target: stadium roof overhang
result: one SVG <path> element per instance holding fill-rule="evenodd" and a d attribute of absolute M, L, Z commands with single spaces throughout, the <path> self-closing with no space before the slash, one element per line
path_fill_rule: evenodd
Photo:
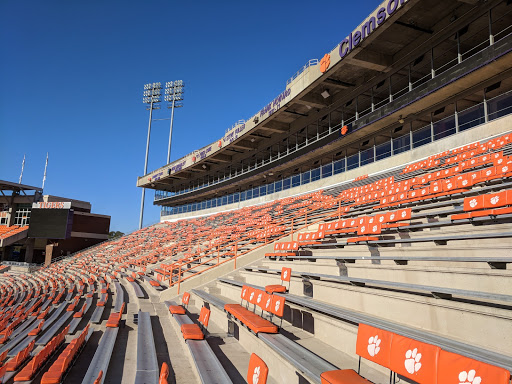
<path fill-rule="evenodd" d="M 23 203 L 32 203 L 36 196 L 42 195 L 42 189 L 38 187 L 31 186 L 7 181 L 0 180 L 0 203 L 2 204 Z M 31 194 L 32 190 L 35 193 Z"/>
<path fill-rule="evenodd" d="M 246 122 L 229 130 L 222 139 L 138 179 L 137 186 L 159 190 L 170 191 L 186 188 L 191 182 L 217 177 L 229 167 L 238 168 L 258 160 L 257 155 L 282 142 L 293 135 L 309 138 L 318 134 L 318 125 L 335 126 L 344 119 L 339 112 L 340 107 L 349 113 L 356 108 L 357 97 L 367 97 L 392 75 L 404 77 L 411 76 L 403 69 L 412 62 L 427 62 L 431 60 L 425 53 L 445 39 L 447 35 L 454 35 L 477 14 L 484 15 L 487 10 L 500 1 L 482 2 L 471 0 L 458 1 L 410 0 L 405 2 L 386 0 L 349 36 L 329 53 L 330 62 L 305 67 L 288 83 L 285 91 L 269 104 Z M 398 115 L 377 111 L 380 115 L 375 117 L 376 124 L 361 124 L 364 129 L 353 130 L 344 137 L 340 137 L 339 128 L 302 152 L 295 152 L 292 159 L 282 155 L 278 161 L 245 174 L 240 178 L 189 193 L 187 197 L 174 197 L 162 200 L 158 204 L 180 203 L 211 196 L 213 190 L 221 194 L 272 181 L 272 175 L 285 177 L 305 164 L 322 164 L 322 155 L 334 156 L 337 146 L 354 144 L 354 151 L 358 150 L 357 140 L 397 123 Z M 389 11 L 389 4 L 397 4 L 397 8 L 378 26 L 379 13 Z M 434 92 L 426 103 L 416 102 L 418 111 L 424 109 L 426 104 L 431 106 L 437 103 Z M 451 96 L 445 92 L 437 92 L 437 99 L 445 99 Z M 366 36 L 354 47 L 356 38 L 366 32 Z M 378 95 L 371 94 L 375 104 L 379 103 Z M 459 92 L 461 87 L 453 87 L 453 92 Z M 376 22 L 372 29 L 372 16 Z M 496 73 L 489 73 L 490 79 Z"/>

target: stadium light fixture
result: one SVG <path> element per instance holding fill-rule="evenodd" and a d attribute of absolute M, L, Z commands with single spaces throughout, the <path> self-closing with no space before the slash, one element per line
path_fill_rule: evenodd
<path fill-rule="evenodd" d="M 160 82 L 156 82 L 154 83 L 149 83 L 144 85 L 143 98 L 143 103 L 147 105 L 146 109 L 150 111 L 149 114 L 149 118 L 147 140 L 145 160 L 144 171 L 144 175 L 147 175 L 147 170 L 149 149 L 151 128 L 152 116 L 152 110 L 160 108 L 161 97 L 161 93 L 162 87 Z M 144 203 L 145 197 L 145 189 L 143 186 L 142 191 L 141 207 L 140 214 L 139 229 L 141 229 L 143 224 Z"/>
<path fill-rule="evenodd" d="M 168 148 L 167 163 L 168 165 L 170 162 L 171 147 L 173 126 L 174 114 L 174 109 L 184 106 L 183 105 L 184 82 L 181 80 L 177 80 L 173 82 L 166 82 L 165 91 L 165 95 L 164 99 L 169 103 L 168 108 L 171 108 L 171 113 L 170 128 Z"/>

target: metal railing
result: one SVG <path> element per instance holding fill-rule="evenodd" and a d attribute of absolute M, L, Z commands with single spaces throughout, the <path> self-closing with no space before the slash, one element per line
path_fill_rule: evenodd
<path fill-rule="evenodd" d="M 213 246 L 210 252 L 206 252 L 202 255 L 197 253 L 184 260 L 179 260 L 170 265 L 171 273 L 166 277 L 164 274 L 164 281 L 167 280 L 170 287 L 177 286 L 177 293 L 180 293 L 181 284 L 185 281 L 208 271 L 220 265 L 233 261 L 233 269 L 237 269 L 237 258 L 284 238 L 290 236 L 292 241 L 295 233 L 308 227 L 337 216 L 340 220 L 342 213 L 341 198 L 329 200 L 329 204 L 339 205 L 334 212 L 327 214 L 323 211 L 314 213 L 323 207 L 321 206 L 310 208 L 306 207 L 297 210 L 287 215 L 280 220 L 272 224 L 272 226 L 287 226 L 282 235 L 277 237 L 267 238 L 267 232 L 268 226 L 267 224 L 256 227 L 253 232 L 265 233 L 264 241 L 260 244 L 255 246 L 244 252 L 238 252 L 240 242 L 245 247 L 249 244 L 256 244 L 260 241 L 254 236 L 247 236 L 236 240 L 226 241 L 224 245 L 220 244 Z M 221 255 L 220 251 L 232 249 L 235 246 L 234 255 L 220 262 Z M 213 261 L 217 261 L 216 265 L 207 265 Z M 192 273 L 188 276 L 182 276 L 187 272 Z M 206 266 L 206 268 L 199 270 L 196 269 Z M 296 224 L 303 222 L 305 224 L 299 224 L 296 228 Z M 187 267 L 193 263 L 198 263 L 189 267 Z M 201 261 L 204 257 L 208 260 Z M 308 221 L 308 212 L 309 214 L 309 224 Z"/>
<path fill-rule="evenodd" d="M 367 148 L 352 155 L 295 175 L 265 185 L 196 203 L 191 203 L 173 207 L 162 207 L 161 216 L 193 212 L 200 210 L 208 209 L 252 199 L 267 195 L 329 177 L 399 154 L 458 133 L 512 113 L 512 90 L 461 111 L 456 111 L 452 114 L 442 119 L 378 145 Z M 186 192 L 170 194 L 159 190 L 160 194 L 155 193 L 155 201 L 172 196 L 190 192 L 225 181 L 232 177 L 228 176 L 213 183 L 195 188 Z M 267 165 L 274 160 L 270 158 L 259 166 Z M 255 169 L 251 168 L 245 172 L 239 173 L 237 177 Z M 289 155 L 298 149 L 294 148 L 286 154 Z"/>
<path fill-rule="evenodd" d="M 307 63 L 298 70 L 292 77 L 287 80 L 286 84 L 287 86 L 294 80 L 302 74 L 305 70 L 311 66 L 318 65 L 319 61 L 318 59 L 310 59 Z"/>

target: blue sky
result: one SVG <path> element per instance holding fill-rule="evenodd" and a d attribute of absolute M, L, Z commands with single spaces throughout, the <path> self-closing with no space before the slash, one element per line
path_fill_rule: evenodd
<path fill-rule="evenodd" d="M 321 3 L 297 1 L 167 1 L 145 0 L 133 1 L 97 0 L 79 1 L 1 0 L 0 8 L 0 179 L 18 182 L 24 153 L 27 159 L 22 183 L 41 186 L 46 152 L 50 154 L 45 193 L 90 201 L 94 212 L 112 216 L 111 229 L 129 232 L 138 228 L 141 190 L 135 186 L 137 177 L 143 174 L 148 115 L 142 103 L 143 84 L 150 82 L 182 79 L 185 83 L 184 107 L 176 111 L 171 157 L 172 161 L 220 138 L 228 128 L 238 120 L 250 117 L 285 89 L 286 81 L 311 58 L 320 58 L 348 35 L 380 2 L 367 0 L 352 2 L 326 0 Z M 153 122 L 148 171 L 166 164 L 169 121 Z M 152 205 L 154 191 L 147 190 L 144 226 L 159 221 L 159 208 Z M 162 109 L 154 114 L 155 118 L 170 117 L 169 111 Z"/>

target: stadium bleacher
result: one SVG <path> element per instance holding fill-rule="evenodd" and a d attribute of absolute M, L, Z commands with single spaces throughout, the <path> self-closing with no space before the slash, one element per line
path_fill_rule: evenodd
<path fill-rule="evenodd" d="M 512 136 L 504 135 L 487 142 L 469 145 L 407 166 L 398 174 L 379 179 L 377 175 L 360 179 L 357 186 L 338 187 L 206 217 L 158 224 L 103 244 L 28 275 L 8 271 L 0 276 L 0 326 L 3 381 L 28 382 L 36 376 L 41 383 L 63 383 L 76 365 L 87 366 L 83 382 L 102 382 L 109 373 L 125 311 L 134 304 L 137 309 L 137 336 L 134 341 L 137 353 L 135 372 L 136 382 L 165 382 L 170 373 L 158 369 L 165 362 L 158 353 L 159 345 L 145 301 L 164 306 L 173 332 L 172 341 L 187 349 L 200 382 L 236 382 L 245 369 L 235 367 L 210 339 L 235 340 L 244 351 L 245 367 L 250 353 L 262 356 L 268 370 L 268 382 L 287 382 L 298 375 L 311 383 L 352 383 L 412 381 L 420 383 L 444 383 L 448 375 L 495 383 L 508 383 L 512 366 L 510 265 L 511 174 L 505 170 L 512 158 L 503 154 Z M 88 349 L 87 340 L 98 330 L 102 335 L 84 362 L 80 354 Z M 186 293 L 180 292 L 183 306 L 176 305 L 176 293 L 187 280 L 196 286 Z M 217 276 L 215 271 L 228 264 L 231 272 Z M 258 253 L 257 261 L 244 262 L 244 256 Z M 180 370 L 171 360 L 166 370 Z M 256 372 L 252 357 L 250 377 Z M 465 165 L 473 159 L 480 159 L 470 167 Z M 267 370 L 259 369 L 262 378 Z"/>
<path fill-rule="evenodd" d="M 237 134 L 214 143 L 210 152 L 188 154 L 174 170 L 170 165 L 138 178 L 138 186 L 159 190 L 156 201 L 165 208 L 160 222 L 25 272 L 8 266 L 0 271 L 0 383 L 169 383 L 334 384 L 347 383 L 472 384 L 510 384 L 512 368 L 512 138 L 510 57 L 512 53 L 511 1 L 386 1 L 358 26 L 359 44 L 352 34 L 318 64 L 311 62 L 288 81 L 286 92 L 245 123 Z M 28 227 L 0 225 L 0 240 L 11 245 Z"/>

